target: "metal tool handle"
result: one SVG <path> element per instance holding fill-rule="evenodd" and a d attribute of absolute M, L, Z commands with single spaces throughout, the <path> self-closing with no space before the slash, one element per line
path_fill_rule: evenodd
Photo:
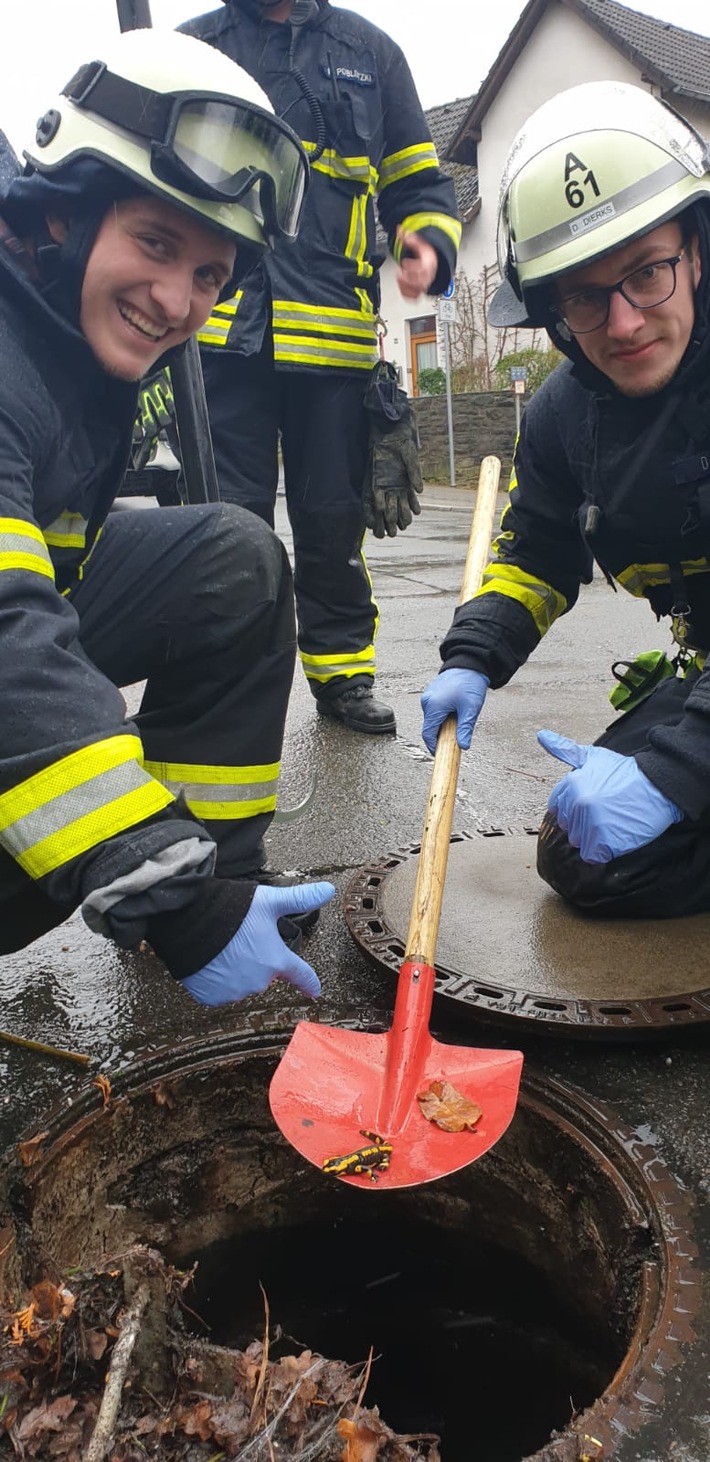
<path fill-rule="evenodd" d="M 461 752 L 456 740 L 456 716 L 447 718 L 439 732 L 423 832 L 405 956 L 405 960 L 433 966 L 441 912 Z M 482 461 L 479 474 L 476 502 L 459 603 L 468 601 L 480 586 L 485 568 L 489 559 L 501 466 L 498 458 L 489 455 Z"/>

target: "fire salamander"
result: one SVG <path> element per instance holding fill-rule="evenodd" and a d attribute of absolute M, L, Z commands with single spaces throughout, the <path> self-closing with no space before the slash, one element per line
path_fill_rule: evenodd
<path fill-rule="evenodd" d="M 393 1145 L 373 1132 L 361 1129 L 361 1135 L 368 1140 L 368 1144 L 346 1155 L 326 1159 L 322 1166 L 324 1172 L 336 1175 L 368 1175 L 373 1183 L 378 1182 L 377 1171 L 385 1171 L 389 1168 Z"/>

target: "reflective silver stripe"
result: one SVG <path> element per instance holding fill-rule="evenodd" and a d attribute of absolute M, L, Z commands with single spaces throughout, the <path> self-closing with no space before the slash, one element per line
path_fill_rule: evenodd
<path fill-rule="evenodd" d="M 649 176 L 600 201 L 586 213 L 559 224 L 525 241 L 517 241 L 513 244 L 515 263 L 524 263 L 542 256 L 567 243 L 582 232 L 586 234 L 607 223 L 610 215 L 609 210 L 614 214 L 622 214 L 632 208 L 660 194 L 677 182 L 688 177 L 687 169 L 675 160 L 671 160 Z M 583 218 L 585 222 L 583 230 L 579 227 Z"/>
<path fill-rule="evenodd" d="M 438 157 L 433 143 L 425 142 L 419 145 L 409 148 L 384 158 L 380 166 L 379 175 L 379 187 L 380 191 L 393 183 L 422 170 L 438 167 Z"/>
<path fill-rule="evenodd" d="M 282 304 L 274 301 L 273 310 L 273 320 L 275 328 L 284 330 L 292 327 L 301 331 L 305 330 L 315 333 L 337 333 L 343 337 L 350 335 L 372 337 L 376 328 L 375 315 L 369 317 L 354 311 L 329 311 L 325 309 L 309 307 L 300 309 L 297 304 Z"/>
<path fill-rule="evenodd" d="M 374 656 L 370 659 L 355 661 L 345 661 L 327 666 L 321 662 L 318 670 L 305 656 L 301 656 L 303 667 L 307 678 L 323 683 L 339 676 L 346 676 L 350 677 L 359 674 L 374 675 L 376 667 Z"/>
<path fill-rule="evenodd" d="M 337 154 L 331 148 L 326 148 L 319 159 L 311 164 L 313 169 L 331 176 L 368 184 L 369 190 L 374 190 L 377 173 L 368 156 L 346 156 Z M 304 147 L 310 153 L 315 151 L 316 144 L 312 142 L 305 142 Z"/>
<path fill-rule="evenodd" d="M 69 824 L 94 811 L 100 805 L 104 806 L 152 780 L 135 761 L 129 761 L 100 773 L 78 787 L 72 788 L 40 807 L 20 817 L 2 833 L 2 845 L 17 859 L 39 843 L 61 831 Z"/>
<path fill-rule="evenodd" d="M 0 518 L 0 571 L 23 570 L 37 573 L 50 578 L 54 578 L 54 571 L 48 549 L 40 529 L 33 524 L 18 519 Z"/>
<path fill-rule="evenodd" d="M 370 369 L 376 358 L 377 353 L 374 341 L 372 347 L 356 344 L 338 343 L 325 340 L 310 340 L 306 338 L 274 334 L 274 358 L 279 361 L 302 362 Z"/>
<path fill-rule="evenodd" d="M 275 797 L 277 792 L 278 778 L 262 782 L 213 784 L 204 782 L 187 783 L 162 779 L 163 785 L 177 797 L 181 792 L 189 803 L 196 802 L 207 803 L 211 802 L 232 803 L 248 802 L 269 797 Z"/>

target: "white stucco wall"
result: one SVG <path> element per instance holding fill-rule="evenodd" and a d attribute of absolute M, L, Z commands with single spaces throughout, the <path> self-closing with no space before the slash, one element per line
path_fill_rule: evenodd
<path fill-rule="evenodd" d="M 642 81 L 640 72 L 578 15 L 559 2 L 549 6 L 484 117 L 478 151 L 480 211 L 465 229 L 458 265 L 470 281 L 477 281 L 484 267 L 495 263 L 497 206 L 500 177 L 511 143 L 520 127 L 535 109 L 557 92 L 586 81 L 608 79 L 619 80 L 653 89 Z M 390 258 L 382 268 L 382 314 L 388 326 L 388 356 L 403 368 L 405 385 L 411 385 L 410 354 L 406 320 L 431 313 L 434 302 L 425 297 L 414 303 L 402 300 L 396 286 L 396 267 Z M 710 134 L 710 109 L 685 104 L 677 108 L 705 135 Z"/>

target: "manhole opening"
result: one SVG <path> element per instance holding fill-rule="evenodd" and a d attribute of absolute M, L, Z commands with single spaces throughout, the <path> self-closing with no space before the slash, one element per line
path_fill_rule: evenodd
<path fill-rule="evenodd" d="M 554 1429 L 562 1430 L 574 1414 L 591 1405 L 611 1380 L 625 1349 L 620 1335 L 598 1326 L 592 1335 L 585 1320 L 552 1296 L 544 1276 L 514 1254 L 485 1242 L 480 1233 L 486 1222 L 481 1213 L 457 1230 L 415 1220 L 413 1200 L 394 1219 L 391 1196 L 383 1202 L 368 1194 L 369 1217 L 338 1202 L 338 1215 L 278 1229 L 267 1228 L 201 1252 L 191 1304 L 209 1325 L 210 1340 L 243 1350 L 263 1328 L 262 1284 L 268 1298 L 272 1322 L 284 1332 L 269 1353 L 275 1358 L 306 1348 L 356 1364 L 375 1349 L 368 1398 L 397 1433 L 435 1433 L 441 1438 L 443 1462 L 469 1462 L 473 1455 L 491 1462 L 516 1462 L 539 1450 Z"/>
<path fill-rule="evenodd" d="M 286 1037 L 225 1034 L 150 1057 L 116 1079 L 106 1108 L 94 1088 L 47 1124 L 30 1166 L 11 1160 L 0 1196 L 0 1230 L 12 1246 L 14 1278 L 29 1286 L 45 1276 L 90 1267 L 136 1243 L 158 1249 L 174 1266 L 200 1260 L 189 1304 L 210 1327 L 209 1341 L 242 1346 L 264 1334 L 263 1285 L 274 1326 L 280 1326 L 292 1352 L 294 1343 L 334 1359 L 363 1363 L 371 1345 L 376 1355 L 366 1405 L 378 1404 L 386 1423 L 400 1432 L 437 1431 L 444 1437 L 443 1462 L 512 1462 L 560 1455 L 552 1435 L 563 1432 L 578 1451 L 584 1436 L 604 1437 L 604 1462 L 616 1449 L 615 1410 L 644 1424 L 639 1397 L 660 1391 L 654 1359 L 675 1365 L 680 1341 L 693 1338 L 689 1322 L 696 1282 L 686 1262 L 681 1275 L 664 1233 L 664 1205 L 672 1204 L 676 1244 L 684 1199 L 663 1166 L 599 1107 L 527 1070 L 515 1119 L 499 1143 L 479 1161 L 437 1183 L 389 1192 L 341 1183 L 305 1163 L 275 1128 L 268 1107 L 268 1087 Z"/>

